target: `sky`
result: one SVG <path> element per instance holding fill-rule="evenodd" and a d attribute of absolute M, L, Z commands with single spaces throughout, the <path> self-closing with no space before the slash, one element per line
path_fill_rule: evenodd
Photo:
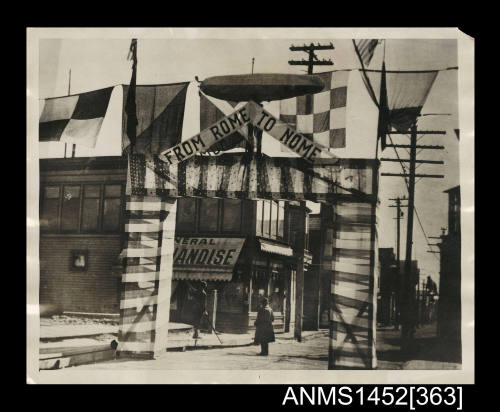
<path fill-rule="evenodd" d="M 138 84 L 159 84 L 190 81 L 186 102 L 182 139 L 188 139 L 199 131 L 199 106 L 198 87 L 194 79 L 197 75 L 200 80 L 217 75 L 250 73 L 253 58 L 255 58 L 254 73 L 305 73 L 306 67 L 289 65 L 287 60 L 306 58 L 306 53 L 289 51 L 290 45 L 310 44 L 311 39 L 227 39 L 155 39 L 138 37 Z M 84 92 L 110 86 L 129 83 L 131 74 L 131 62 L 126 59 L 130 43 L 130 38 L 61 38 L 39 40 L 39 95 L 40 99 Z M 422 165 L 417 168 L 418 173 L 445 174 L 445 179 L 421 179 L 416 185 L 415 206 L 427 236 L 438 236 L 447 224 L 447 196 L 443 191 L 459 184 L 458 154 L 459 144 L 453 129 L 459 128 L 458 111 L 457 70 L 439 72 L 421 113 L 438 113 L 447 115 L 421 117 L 418 122 L 419 130 L 446 130 L 446 135 L 423 136 L 419 144 L 445 145 L 445 150 L 426 150 L 418 154 L 419 159 L 443 160 L 445 165 Z M 332 151 L 339 157 L 360 158 L 374 158 L 376 145 L 377 109 L 369 96 L 357 70 L 351 72 L 348 85 L 346 124 L 347 132 L 347 148 Z M 417 70 L 442 69 L 458 65 L 456 40 L 446 39 L 426 39 L 404 40 L 390 39 L 385 41 L 385 61 L 387 70 Z M 76 156 L 97 156 L 120 155 L 122 94 L 121 88 L 117 87 L 113 91 L 107 113 L 95 149 L 77 147 Z M 395 208 L 387 207 L 392 203 L 388 199 L 407 194 L 402 177 L 381 177 L 379 191 L 379 247 L 395 247 Z M 315 38 L 314 43 L 333 43 L 335 49 L 316 52 L 320 58 L 329 58 L 334 62 L 334 66 L 316 66 L 315 72 L 344 69 L 356 69 L 360 67 L 350 39 Z M 418 260 L 422 278 L 430 274 L 436 282 L 439 278 L 439 254 L 427 253 L 428 247 L 417 219 L 414 220 L 413 258 Z M 64 157 L 64 143 L 39 143 L 39 158 Z M 284 156 L 280 144 L 269 136 L 264 136 L 263 151 L 269 155 Z M 384 43 L 377 47 L 369 69 L 380 69 L 384 54 Z M 398 163 L 382 162 L 381 172 L 401 173 L 401 169 Z M 401 224 L 401 252 L 404 260 L 406 212 Z M 275 115 L 279 115 L 279 103 L 271 102 L 265 107 Z M 394 143 L 407 143 L 410 139 L 405 135 L 394 137 Z M 386 148 L 382 157 L 395 157 L 393 149 Z M 408 157 L 403 148 L 399 149 L 400 157 Z M 71 70 L 71 83 L 68 91 L 69 70 Z"/>

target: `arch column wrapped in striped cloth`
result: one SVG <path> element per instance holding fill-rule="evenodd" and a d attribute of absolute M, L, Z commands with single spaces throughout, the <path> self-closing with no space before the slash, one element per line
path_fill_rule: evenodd
<path fill-rule="evenodd" d="M 173 271 L 173 258 L 176 214 L 176 199 L 161 197 L 154 195 L 139 196 L 127 195 L 126 202 L 126 245 L 121 255 L 123 264 L 120 306 L 119 344 L 117 350 L 124 354 L 151 357 L 158 357 L 166 351 L 167 343 L 171 286 Z"/>
<path fill-rule="evenodd" d="M 377 275 L 378 257 L 376 209 L 376 202 L 366 203 L 338 202 L 333 207 L 333 230 L 327 231 L 330 237 L 327 241 L 332 248 L 330 255 L 331 259 L 330 267 L 331 275 L 330 343 L 329 352 L 329 369 L 375 369 L 377 365 L 376 352 L 376 331 Z"/>

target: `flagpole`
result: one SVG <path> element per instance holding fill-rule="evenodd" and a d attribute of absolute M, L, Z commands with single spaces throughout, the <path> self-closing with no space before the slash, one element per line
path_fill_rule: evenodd
<path fill-rule="evenodd" d="M 71 67 L 69 70 L 68 88 L 68 97 L 71 93 Z M 67 148 L 67 144 L 65 141 L 64 146 L 64 158 L 66 158 Z"/>
<path fill-rule="evenodd" d="M 386 40 L 388 39 L 383 39 L 384 44 L 383 47 L 383 60 L 382 58 L 383 63 L 385 63 L 386 51 Z"/>

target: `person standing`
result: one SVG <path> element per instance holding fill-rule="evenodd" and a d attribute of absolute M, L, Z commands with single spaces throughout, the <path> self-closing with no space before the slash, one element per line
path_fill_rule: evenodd
<path fill-rule="evenodd" d="M 267 356 L 268 354 L 268 347 L 269 343 L 275 341 L 275 337 L 272 323 L 274 320 L 274 316 L 271 308 L 269 305 L 268 299 L 265 296 L 262 300 L 261 306 L 258 311 L 257 318 L 255 322 L 256 330 L 254 344 L 261 344 L 261 353 L 258 355 Z"/>
<path fill-rule="evenodd" d="M 207 283 L 201 280 L 200 287 L 197 291 L 197 311 L 195 312 L 198 320 L 195 326 L 195 331 L 193 337 L 195 340 L 200 338 L 199 334 L 204 325 L 208 320 L 208 314 L 206 310 L 207 296 Z"/>

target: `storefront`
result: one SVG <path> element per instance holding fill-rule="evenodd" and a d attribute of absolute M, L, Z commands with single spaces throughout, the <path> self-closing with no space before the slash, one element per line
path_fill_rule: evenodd
<path fill-rule="evenodd" d="M 294 271 L 293 262 L 293 252 L 290 246 L 266 239 L 261 239 L 257 238 L 251 267 L 251 279 L 250 288 L 251 292 L 249 310 L 249 327 L 254 329 L 254 322 L 263 297 L 267 297 L 274 314 L 274 326 L 275 332 L 284 332 L 289 329 L 291 316 L 290 315 L 291 305 L 294 306 L 295 295 L 291 293 L 291 282 Z"/>
<path fill-rule="evenodd" d="M 206 306 L 210 319 L 215 318 L 215 327 L 217 331 L 232 333 L 245 333 L 253 329 L 258 309 L 263 297 L 267 297 L 275 315 L 274 328 L 277 333 L 286 331 L 289 327 L 290 313 L 290 288 L 293 254 L 291 247 L 270 241 L 251 238 L 207 237 L 178 237 L 176 241 L 176 247 L 174 253 L 174 272 L 172 285 L 171 312 L 170 317 L 171 321 L 195 325 L 199 323 L 202 283 L 206 282 Z"/>
<path fill-rule="evenodd" d="M 245 241 L 245 237 L 177 237 L 175 241 L 174 260 L 174 270 L 171 293 L 170 317 L 171 321 L 197 325 L 201 316 L 200 307 L 206 305 L 212 319 L 214 307 L 216 311 L 216 329 L 225 329 L 230 325 L 232 316 L 234 318 L 235 328 L 238 329 L 238 320 L 247 310 L 248 292 L 241 267 L 244 259 L 239 260 Z M 202 281 L 206 283 L 206 302 L 201 302 Z M 214 306 L 213 302 L 214 297 L 216 301 Z"/>

